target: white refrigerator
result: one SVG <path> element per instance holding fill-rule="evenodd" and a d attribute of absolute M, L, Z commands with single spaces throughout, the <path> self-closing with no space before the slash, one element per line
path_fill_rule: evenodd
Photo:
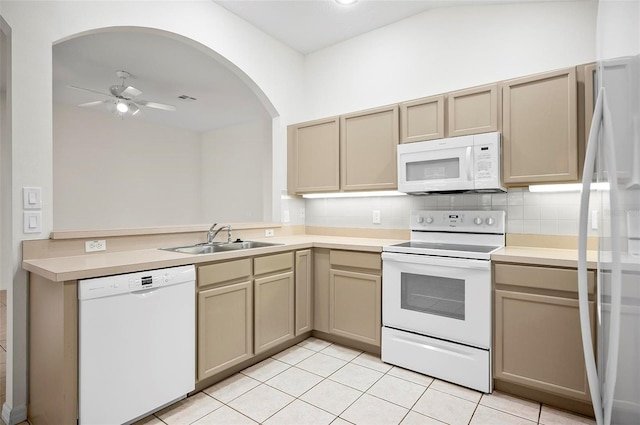
<path fill-rule="evenodd" d="M 594 93 L 598 94 L 588 143 L 584 169 L 579 234 L 579 295 L 584 354 L 597 425 L 640 425 L 640 0 L 600 0 L 598 4 L 596 41 L 597 55 Z M 586 262 L 586 244 L 588 228 L 593 223 L 594 211 L 599 213 L 598 239 L 597 314 L 597 342 L 592 341 L 587 301 Z M 605 190 L 592 191 L 595 182 Z"/>

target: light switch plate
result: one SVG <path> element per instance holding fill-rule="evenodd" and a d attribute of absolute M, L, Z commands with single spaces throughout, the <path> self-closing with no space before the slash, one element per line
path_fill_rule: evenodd
<path fill-rule="evenodd" d="M 39 187 L 23 187 L 23 209 L 28 210 L 41 209 L 42 205 L 41 188 Z"/>
<path fill-rule="evenodd" d="M 290 220 L 290 215 L 289 210 L 284 210 L 283 213 L 283 221 L 284 223 L 288 223 Z"/>
<path fill-rule="evenodd" d="M 39 211 L 23 211 L 23 233 L 42 233 L 42 222 L 41 224 L 42 217 L 42 213 Z"/>

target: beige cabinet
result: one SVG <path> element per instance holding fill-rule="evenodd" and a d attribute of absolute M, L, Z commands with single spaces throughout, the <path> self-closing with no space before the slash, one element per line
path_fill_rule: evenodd
<path fill-rule="evenodd" d="M 314 248 L 313 253 L 313 290 L 314 294 L 313 298 L 314 304 L 314 329 L 323 332 L 329 333 L 329 281 L 331 265 L 330 264 L 330 250 L 322 248 Z"/>
<path fill-rule="evenodd" d="M 494 267 L 495 290 L 495 319 L 494 376 L 496 380 L 496 388 L 500 389 L 500 382 L 510 383 L 551 395 L 553 399 L 564 398 L 589 403 L 590 399 L 583 354 L 577 295 L 577 271 L 573 269 L 555 268 L 496 263 Z M 595 271 L 589 271 L 589 292 L 593 295 L 595 280 Z M 595 318 L 595 306 L 592 300 L 590 304 L 592 322 Z M 536 398 L 535 393 L 519 395 Z"/>
<path fill-rule="evenodd" d="M 578 162 L 579 179 L 583 168 L 587 144 L 594 111 L 596 96 L 596 63 L 591 63 L 577 66 L 578 102 L 578 154 L 579 164 Z"/>
<path fill-rule="evenodd" d="M 376 346 L 380 346 L 381 321 L 381 259 L 379 254 L 371 253 L 332 250 L 330 254 L 329 295 L 329 332 L 336 335 L 363 342 Z"/>
<path fill-rule="evenodd" d="M 252 282 L 246 281 L 202 291 L 198 295 L 198 380 L 204 379 L 253 356 L 253 333 Z"/>
<path fill-rule="evenodd" d="M 519 186 L 537 183 L 562 182 L 576 181 L 578 177 L 577 98 L 576 68 L 565 69 L 507 81 L 502 83 L 503 133 L 503 173 L 505 185 Z"/>
<path fill-rule="evenodd" d="M 384 107 L 340 116 L 340 162 L 341 188 L 345 191 L 386 190 L 397 188 L 397 171 L 396 148 L 399 140 L 398 105 Z"/>
<path fill-rule="evenodd" d="M 312 271 L 313 267 L 313 256 L 311 250 L 304 250 L 295 252 L 295 335 L 299 335 L 305 332 L 313 330 L 313 277 Z"/>
<path fill-rule="evenodd" d="M 495 132 L 499 130 L 500 110 L 500 105 L 497 84 L 491 84 L 452 92 L 447 94 L 447 137 L 451 137 L 491 132 Z"/>
<path fill-rule="evenodd" d="M 340 189 L 339 169 L 340 165 L 339 154 L 339 117 L 333 117 L 324 119 L 288 126 L 288 192 L 293 193 L 302 193 L 336 191 Z"/>
<path fill-rule="evenodd" d="M 254 272 L 255 276 L 254 285 L 254 345 L 256 355 L 285 341 L 294 337 L 295 333 L 294 325 L 295 321 L 294 311 L 295 307 L 295 285 L 293 269 L 293 252 L 254 258 Z"/>
<path fill-rule="evenodd" d="M 253 289 L 251 281 L 251 259 L 241 259 L 199 266 L 197 270 L 198 284 L 197 307 L 197 379 L 202 380 L 253 356 Z"/>
<path fill-rule="evenodd" d="M 399 105 L 400 123 L 400 143 L 406 143 L 431 140 L 445 138 L 445 95 L 437 95 L 402 103 Z"/>

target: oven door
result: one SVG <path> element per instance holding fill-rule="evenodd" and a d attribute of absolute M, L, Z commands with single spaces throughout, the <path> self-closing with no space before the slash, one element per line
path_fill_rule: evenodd
<path fill-rule="evenodd" d="M 454 138 L 398 145 L 397 151 L 398 169 L 398 188 L 399 192 L 412 193 L 454 191 L 470 190 L 474 189 L 473 165 L 473 136 L 462 136 Z"/>
<path fill-rule="evenodd" d="M 491 348 L 491 276 L 490 261 L 383 252 L 382 256 L 383 260 L 383 292 L 382 301 L 384 326 L 417 333 L 486 349 Z"/>

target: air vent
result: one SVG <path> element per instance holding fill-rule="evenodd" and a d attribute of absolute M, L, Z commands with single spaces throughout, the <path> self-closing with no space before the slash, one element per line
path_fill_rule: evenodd
<path fill-rule="evenodd" d="M 179 99 L 185 102 L 192 102 L 197 100 L 196 98 L 186 95 L 182 95 L 178 96 Z"/>

